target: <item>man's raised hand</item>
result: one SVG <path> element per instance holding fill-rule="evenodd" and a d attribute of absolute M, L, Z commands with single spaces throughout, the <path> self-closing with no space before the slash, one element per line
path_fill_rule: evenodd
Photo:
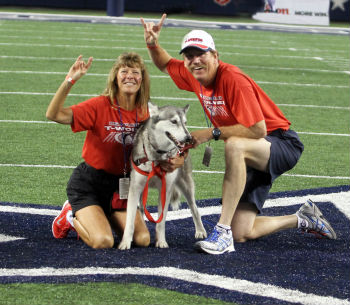
<path fill-rule="evenodd" d="M 157 25 L 153 22 L 147 22 L 142 18 L 140 18 L 142 24 L 144 28 L 144 35 L 145 41 L 147 45 L 152 46 L 157 45 L 161 29 L 165 20 L 167 16 L 166 14 L 163 14 Z"/>

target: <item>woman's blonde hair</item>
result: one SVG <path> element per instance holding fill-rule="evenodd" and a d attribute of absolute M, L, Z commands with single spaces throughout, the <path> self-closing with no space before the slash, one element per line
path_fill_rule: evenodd
<path fill-rule="evenodd" d="M 121 67 L 140 68 L 142 76 L 142 81 L 141 86 L 137 94 L 135 103 L 137 108 L 141 108 L 142 112 L 147 111 L 147 104 L 150 98 L 150 80 L 149 75 L 144 62 L 141 56 L 134 52 L 125 52 L 120 55 L 117 59 L 110 71 L 108 76 L 107 85 L 103 93 L 104 96 L 108 96 L 113 107 L 114 105 L 114 101 L 117 95 L 119 89 L 117 84 L 116 77 L 117 73 Z"/>

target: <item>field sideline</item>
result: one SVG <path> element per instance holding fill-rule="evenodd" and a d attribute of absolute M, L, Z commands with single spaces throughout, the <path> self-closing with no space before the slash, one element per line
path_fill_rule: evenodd
<path fill-rule="evenodd" d="M 192 225 L 186 217 L 170 219 L 169 234 L 173 238 L 172 247 L 182 262 L 174 263 L 170 248 L 162 258 L 161 251 L 151 248 L 144 252 L 133 249 L 129 255 L 137 257 L 140 252 L 147 255 L 147 264 L 136 264 L 142 268 L 186 268 L 190 277 L 196 272 L 227 276 L 232 287 L 215 286 L 215 275 L 210 285 L 204 284 L 189 284 L 180 274 L 172 280 L 145 273 L 141 279 L 131 272 L 135 266 L 122 254 L 115 251 L 101 251 L 104 260 L 110 258 L 113 263 L 103 262 L 113 273 L 103 278 L 102 265 L 90 265 L 98 270 L 96 275 L 60 275 L 45 281 L 35 280 L 36 269 L 55 268 L 59 272 L 66 263 L 59 257 L 56 264 L 46 259 L 47 253 L 35 250 L 44 264 L 34 256 L 27 267 L 24 257 L 17 253 L 19 266 L 11 259 L 9 249 L 23 248 L 23 255 L 31 255 L 31 238 L 23 229 L 32 230 L 28 218 L 32 220 L 43 233 L 32 232 L 48 250 L 60 245 L 50 240 L 50 221 L 65 199 L 65 186 L 73 168 L 79 163 L 84 134 L 73 134 L 67 127 L 46 121 L 45 114 L 47 105 L 75 58 L 80 54 L 94 57 L 94 62 L 88 74 L 76 84 L 67 100 L 67 104 L 74 104 L 101 93 L 110 67 L 120 52 L 134 50 L 145 58 L 151 77 L 153 102 L 162 105 L 174 103 L 181 105 L 190 104 L 188 123 L 190 130 L 205 127 L 203 112 L 194 95 L 177 89 L 166 75 L 159 72 L 149 60 L 143 39 L 142 26 L 92 23 L 15 20 L 2 20 L 0 11 L 0 125 L 2 132 L 0 139 L 0 250 L 3 260 L 0 272 L 2 304 L 14 304 L 15 292 L 24 291 L 23 295 L 16 299 L 16 304 L 26 304 L 34 288 L 34 296 L 42 295 L 37 304 L 101 304 L 101 298 L 89 295 L 85 288 L 97 289 L 104 295 L 103 304 L 226 304 L 232 302 L 243 304 L 290 304 L 296 303 L 315 304 L 311 293 L 314 282 L 307 282 L 314 266 L 301 261 L 307 252 L 306 245 L 314 247 L 312 253 L 320 259 L 328 258 L 334 269 L 328 272 L 339 275 L 339 289 L 328 291 L 314 287 L 315 295 L 326 297 L 319 303 L 349 304 L 348 279 L 342 280 L 341 269 L 349 271 L 349 259 L 340 263 L 339 258 L 349 252 L 349 188 L 349 156 L 350 69 L 348 36 L 338 29 L 334 34 L 320 32 L 311 34 L 310 29 L 284 32 L 279 28 L 262 31 L 253 24 L 249 30 L 246 25 L 232 29 L 208 28 L 214 37 L 221 59 L 236 65 L 252 77 L 272 98 L 292 122 L 292 128 L 298 132 L 305 146 L 305 151 L 298 165 L 277 180 L 272 191 L 278 198 L 276 208 L 277 212 L 295 212 L 296 206 L 310 195 L 320 202 L 340 233 L 336 245 L 327 241 L 323 243 L 291 233 L 286 233 L 269 237 L 260 242 L 239 246 L 232 261 L 226 260 L 209 262 L 207 257 L 195 255 L 191 248 L 192 239 L 186 240 Z M 202 148 L 191 151 L 196 187 L 196 199 L 210 206 L 200 208 L 208 221 L 214 221 L 220 210 L 212 201 L 221 196 L 221 184 L 224 168 L 222 157 L 224 143 L 215 143 L 212 164 L 209 169 L 201 165 Z M 182 37 L 190 28 L 178 26 L 170 17 L 169 24 L 163 29 L 160 43 L 174 56 L 179 58 L 178 51 Z M 289 266 L 290 275 L 273 267 L 272 261 L 269 270 L 260 269 L 260 257 L 271 252 L 281 256 L 286 255 L 304 265 L 309 274 L 293 270 L 296 266 L 276 257 L 279 264 Z M 77 251 L 90 262 L 97 255 L 71 237 L 59 249 L 68 256 Z M 18 276 L 18 281 L 9 280 L 10 272 L 31 266 L 32 275 L 13 274 L 12 279 Z M 241 279 L 263 285 L 266 295 L 252 284 L 238 288 Z M 292 290 L 296 298 L 283 298 L 281 287 Z M 189 268 L 191 260 L 198 260 L 205 270 Z M 313 274 L 326 288 L 325 273 Z M 37 211 L 49 209 L 53 214 L 38 216 Z M 224 270 L 223 261 L 229 265 L 233 273 Z M 167 261 L 169 265 L 152 262 L 152 256 L 163 263 Z M 156 195 L 151 193 L 150 204 L 156 202 Z M 256 292 L 256 296 L 245 293 L 248 288 Z M 267 298 L 269 283 L 274 287 Z M 35 210 L 32 215 L 26 212 L 27 207 Z M 293 284 L 296 278 L 302 279 L 299 285 Z M 80 297 L 73 298 L 68 291 L 72 291 Z M 91 267 L 82 263 L 77 268 Z M 23 236 L 25 240 L 9 240 Z M 23 228 L 17 228 L 14 223 L 22 224 Z M 184 228 L 180 233 L 174 228 Z M 62 298 L 57 300 L 55 294 L 59 294 Z M 277 192 L 289 191 L 285 195 Z M 268 204 L 267 211 L 273 213 Z M 128 270 L 124 278 L 123 269 Z M 125 259 L 125 265 L 118 258 Z M 254 257 L 257 261 L 248 263 Z M 321 266 L 324 262 L 315 260 Z M 48 269 L 48 275 L 55 272 Z M 288 195 L 290 200 L 282 199 Z"/>

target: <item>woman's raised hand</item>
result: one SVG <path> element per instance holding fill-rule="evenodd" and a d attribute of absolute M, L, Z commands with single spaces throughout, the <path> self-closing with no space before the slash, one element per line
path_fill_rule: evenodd
<path fill-rule="evenodd" d="M 84 56 L 80 55 L 75 62 L 71 67 L 67 75 L 67 78 L 71 77 L 74 81 L 80 80 L 79 79 L 83 76 L 84 76 L 90 67 L 94 58 L 90 57 L 89 58 L 86 64 L 82 59 L 83 57 Z"/>

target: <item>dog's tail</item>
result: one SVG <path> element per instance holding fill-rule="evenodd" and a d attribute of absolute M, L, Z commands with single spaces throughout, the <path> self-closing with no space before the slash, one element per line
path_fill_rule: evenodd
<path fill-rule="evenodd" d="M 175 186 L 171 195 L 170 202 L 171 207 L 173 211 L 175 211 L 179 209 L 180 205 L 181 194 L 179 189 Z"/>

